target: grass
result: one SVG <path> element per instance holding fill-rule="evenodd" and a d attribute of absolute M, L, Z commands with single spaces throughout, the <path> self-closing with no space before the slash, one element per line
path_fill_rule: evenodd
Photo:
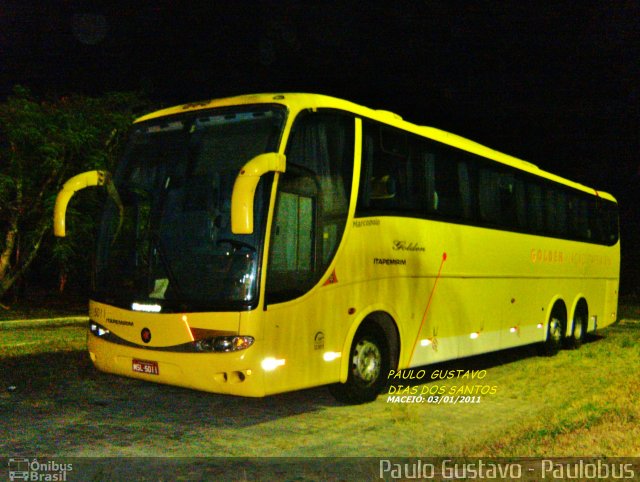
<path fill-rule="evenodd" d="M 49 291 L 42 288 L 34 288 L 25 296 L 17 301 L 0 304 L 0 322 L 4 320 L 39 319 L 75 316 L 86 316 L 88 308 L 87 297 L 79 294 L 69 293 L 60 294 L 54 291 Z"/>
<path fill-rule="evenodd" d="M 64 323 L 52 326 L 0 323 L 0 412 L 0 433 L 12 435 L 0 438 L 0 453 L 81 456 L 296 456 L 436 457 L 443 456 L 496 457 L 640 456 L 640 311 L 636 305 L 620 308 L 625 317 L 578 350 L 566 350 L 551 358 L 538 357 L 532 348 L 506 351 L 436 367 L 440 369 L 483 369 L 488 372 L 483 380 L 440 380 L 414 386 L 416 390 L 477 385 L 495 386 L 496 392 L 473 404 L 387 403 L 387 396 L 380 396 L 376 402 L 362 406 L 343 406 L 334 401 L 324 387 L 259 399 L 247 399 L 192 391 L 97 373 L 85 354 L 86 324 Z"/>

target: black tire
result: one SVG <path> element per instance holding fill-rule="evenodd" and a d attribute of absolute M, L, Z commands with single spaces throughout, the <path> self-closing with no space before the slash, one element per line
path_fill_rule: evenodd
<path fill-rule="evenodd" d="M 541 351 L 544 356 L 555 356 L 559 351 L 561 349 L 564 337 L 564 325 L 560 317 L 556 314 L 552 313 L 548 324 L 546 341 L 542 345 Z"/>
<path fill-rule="evenodd" d="M 351 404 L 359 404 L 374 401 L 386 386 L 390 365 L 390 360 L 388 343 L 380 330 L 372 326 L 365 326 L 356 333 L 352 345 L 349 356 L 350 365 L 347 382 L 331 385 L 329 389 L 332 395 L 340 402 Z"/>
<path fill-rule="evenodd" d="M 574 349 L 578 349 L 584 342 L 586 338 L 587 332 L 587 317 L 584 312 L 580 310 L 575 313 L 572 330 L 572 333 L 569 342 L 569 346 Z"/>

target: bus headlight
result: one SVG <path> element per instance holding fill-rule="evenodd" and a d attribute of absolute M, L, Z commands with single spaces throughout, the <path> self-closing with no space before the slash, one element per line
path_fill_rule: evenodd
<path fill-rule="evenodd" d="M 233 352 L 243 350 L 250 347 L 254 342 L 254 338 L 250 336 L 222 336 L 218 337 L 201 339 L 195 342 L 196 347 L 198 351 L 207 352 Z"/>
<path fill-rule="evenodd" d="M 89 326 L 91 333 L 99 337 L 102 337 L 109 334 L 109 330 L 98 324 L 92 321 L 91 321 L 89 325 Z"/>

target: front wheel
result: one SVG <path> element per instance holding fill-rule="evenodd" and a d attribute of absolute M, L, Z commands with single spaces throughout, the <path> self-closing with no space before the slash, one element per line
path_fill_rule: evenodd
<path fill-rule="evenodd" d="M 351 347 L 349 359 L 350 364 L 348 377 L 346 382 L 332 385 L 329 388 L 333 396 L 339 401 L 352 404 L 359 404 L 374 401 L 386 385 L 388 373 L 390 368 L 389 349 L 388 344 L 380 330 L 370 327 L 366 327 L 357 332 Z"/>

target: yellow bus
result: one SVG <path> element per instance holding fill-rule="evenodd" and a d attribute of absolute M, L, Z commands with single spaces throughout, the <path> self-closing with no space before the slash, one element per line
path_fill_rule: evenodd
<path fill-rule="evenodd" d="M 438 129 L 411 124 L 392 112 L 375 110 L 328 96 L 298 93 L 247 95 L 178 106 L 147 115 L 134 122 L 126 152 L 115 173 L 93 171 L 70 178 L 58 195 L 54 217 L 55 234 L 65 236 L 65 210 L 74 192 L 88 186 L 104 185 L 109 193 L 99 228 L 88 340 L 89 356 L 98 369 L 120 375 L 218 393 L 255 397 L 327 384 L 337 399 L 355 404 L 373 400 L 385 387 L 390 372 L 537 342 L 550 355 L 564 345 L 578 347 L 587 334 L 616 321 L 619 272 L 618 208 L 614 197 L 543 171 L 534 165 Z"/>

